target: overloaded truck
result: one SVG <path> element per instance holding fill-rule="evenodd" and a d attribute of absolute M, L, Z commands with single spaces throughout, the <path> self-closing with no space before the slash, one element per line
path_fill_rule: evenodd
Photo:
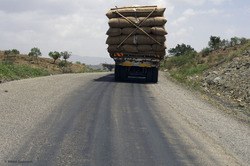
<path fill-rule="evenodd" d="M 165 8 L 154 6 L 126 6 L 128 7 L 115 8 L 111 8 L 106 15 L 109 19 L 108 24 L 109 24 L 109 28 L 107 32 L 108 37 L 105 44 L 108 44 L 108 50 L 110 57 L 114 59 L 115 63 L 115 81 L 126 81 L 130 77 L 136 77 L 145 78 L 147 82 L 151 82 L 158 83 L 158 71 L 160 62 L 164 57 L 166 53 L 166 46 L 165 44 L 167 32 L 165 29 L 165 24 L 167 21 L 164 17 Z"/>

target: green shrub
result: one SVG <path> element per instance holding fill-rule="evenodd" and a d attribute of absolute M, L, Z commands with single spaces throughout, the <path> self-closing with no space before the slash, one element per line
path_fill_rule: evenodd
<path fill-rule="evenodd" d="M 67 62 L 63 61 L 61 61 L 58 63 L 58 67 L 66 67 L 67 66 Z"/>
<path fill-rule="evenodd" d="M 184 75 L 189 76 L 197 74 L 201 74 L 202 72 L 208 68 L 208 64 L 204 64 L 206 65 L 201 65 L 188 68 L 186 68 L 183 72 Z"/>
<path fill-rule="evenodd" d="M 45 76 L 50 74 L 46 71 L 41 69 L 34 68 L 27 66 L 17 66 L 11 65 L 0 63 L 0 79 L 2 79 L 4 78 L 8 80 L 13 80 L 32 77 Z"/>
<path fill-rule="evenodd" d="M 224 58 L 222 54 L 219 54 L 217 58 L 216 57 L 216 61 L 220 61 Z"/>
<path fill-rule="evenodd" d="M 197 64 L 204 64 L 205 62 L 205 60 L 199 56 L 199 57 L 196 58 Z"/>
<path fill-rule="evenodd" d="M 187 76 L 191 76 L 196 74 L 200 74 L 207 69 L 208 69 L 208 64 L 204 64 L 206 65 L 202 65 L 190 67 L 183 67 L 177 70 L 174 70 L 170 71 L 171 76 L 176 79 L 182 82 L 186 82 Z"/>
<path fill-rule="evenodd" d="M 178 72 L 179 71 L 172 71 L 170 72 L 171 76 L 172 77 L 178 80 L 178 81 L 185 82 L 186 77 Z"/>
<path fill-rule="evenodd" d="M 210 55 L 208 58 L 208 62 L 211 63 L 212 63 L 213 59 L 214 58 Z"/>
<path fill-rule="evenodd" d="M 177 68 L 182 66 L 185 65 L 191 65 L 189 64 L 195 65 L 195 63 L 196 65 L 195 58 L 197 55 L 197 53 L 196 53 L 192 52 L 194 53 L 189 53 L 179 56 L 175 56 L 170 58 L 170 60 L 166 62 L 166 65 L 167 69 L 172 69 L 173 67 L 177 67 Z"/>
<path fill-rule="evenodd" d="M 209 55 L 210 51 L 210 49 L 208 48 L 204 48 L 203 50 L 202 48 L 201 54 L 202 52 L 202 57 L 205 57 Z"/>

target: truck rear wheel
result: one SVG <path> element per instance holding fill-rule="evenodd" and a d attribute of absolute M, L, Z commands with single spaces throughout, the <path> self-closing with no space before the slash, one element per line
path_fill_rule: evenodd
<path fill-rule="evenodd" d="M 147 72 L 146 79 L 147 82 L 152 82 L 153 76 L 152 68 L 147 68 Z"/>
<path fill-rule="evenodd" d="M 153 78 L 152 76 L 152 81 L 153 83 L 157 83 L 158 81 L 158 68 L 154 67 L 153 69 L 152 67 Z"/>
<path fill-rule="evenodd" d="M 115 81 L 120 81 L 120 77 L 121 75 L 120 76 L 121 71 L 120 67 L 121 69 L 121 67 L 117 65 L 115 65 Z"/>
<path fill-rule="evenodd" d="M 122 81 L 126 81 L 128 78 L 128 71 L 126 66 L 121 66 L 120 73 L 120 80 Z"/>

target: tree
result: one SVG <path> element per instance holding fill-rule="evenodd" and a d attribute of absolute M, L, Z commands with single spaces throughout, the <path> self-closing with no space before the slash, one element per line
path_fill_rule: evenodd
<path fill-rule="evenodd" d="M 55 65 L 55 61 L 61 57 L 61 54 L 58 52 L 56 51 L 52 52 L 53 51 L 49 52 L 49 56 L 54 59 L 53 65 L 54 63 Z"/>
<path fill-rule="evenodd" d="M 190 53 L 196 53 L 196 51 L 189 45 L 181 44 L 180 46 L 179 44 L 174 48 L 173 48 L 168 51 L 171 56 L 178 56 Z"/>
<path fill-rule="evenodd" d="M 16 49 L 12 49 L 11 52 L 16 55 L 21 53 Z"/>
<path fill-rule="evenodd" d="M 18 50 L 14 49 L 10 50 L 6 50 L 4 51 L 4 55 L 6 55 L 5 62 L 7 64 L 13 64 L 15 60 L 16 56 L 16 55 L 20 53 Z"/>
<path fill-rule="evenodd" d="M 214 36 L 210 36 L 210 41 L 208 43 L 209 47 L 214 50 L 215 50 L 219 49 L 221 41 L 220 37 Z"/>
<path fill-rule="evenodd" d="M 243 38 L 240 39 L 241 44 L 245 44 L 249 41 L 247 39 L 243 37 Z"/>
<path fill-rule="evenodd" d="M 38 56 L 42 56 L 42 54 L 39 48 L 35 47 L 33 48 L 32 48 L 28 55 L 31 56 L 36 57 L 37 61 L 38 64 Z"/>
<path fill-rule="evenodd" d="M 35 47 L 33 48 L 32 48 L 29 54 L 29 56 L 33 56 L 37 57 L 42 55 L 40 49 Z"/>
<path fill-rule="evenodd" d="M 4 55 L 8 56 L 11 52 L 11 50 L 5 50 L 4 53 Z"/>
<path fill-rule="evenodd" d="M 240 38 L 236 37 L 232 37 L 230 43 L 230 44 L 232 47 L 236 45 L 241 44 Z"/>
<path fill-rule="evenodd" d="M 65 52 L 61 52 L 61 55 L 65 61 L 66 63 L 66 59 L 68 59 L 71 55 L 72 54 L 67 51 L 63 51 Z"/>
<path fill-rule="evenodd" d="M 220 43 L 219 46 L 220 48 L 225 49 L 230 46 L 230 44 L 228 40 L 223 39 Z"/>
<path fill-rule="evenodd" d="M 5 56 L 6 54 L 5 63 L 5 64 L 9 64 L 8 60 L 9 62 L 9 55 L 11 54 L 11 50 L 5 50 L 4 53 Z"/>

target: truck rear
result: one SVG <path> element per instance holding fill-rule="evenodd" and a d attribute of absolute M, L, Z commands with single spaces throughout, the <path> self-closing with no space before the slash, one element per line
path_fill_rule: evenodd
<path fill-rule="evenodd" d="M 154 6 L 128 6 L 130 7 L 113 8 L 106 14 L 109 19 L 109 24 L 110 28 L 107 32 L 108 37 L 105 44 L 108 44 L 108 52 L 110 53 L 110 57 L 114 59 L 115 63 L 115 81 L 126 81 L 130 77 L 140 77 L 144 78 L 149 82 L 158 82 L 158 72 L 160 61 L 164 58 L 165 54 L 166 47 L 165 43 L 166 39 L 165 36 L 167 33 L 165 29 L 165 23 L 168 21 L 163 17 L 165 8 Z"/>

